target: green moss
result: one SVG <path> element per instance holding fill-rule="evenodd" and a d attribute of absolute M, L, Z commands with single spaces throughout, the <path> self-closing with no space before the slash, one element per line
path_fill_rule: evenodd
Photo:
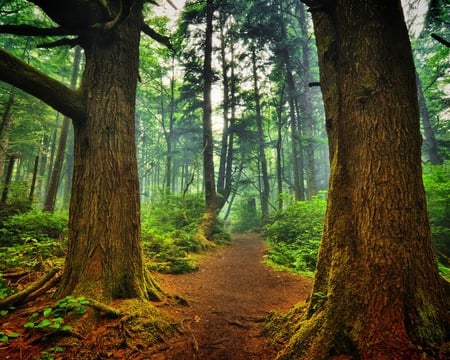
<path fill-rule="evenodd" d="M 444 331 L 439 326 L 440 323 L 435 306 L 429 303 L 424 303 L 419 309 L 418 307 L 419 324 L 417 327 L 417 333 L 420 338 L 426 342 L 434 342 L 441 343 L 445 337 Z"/>

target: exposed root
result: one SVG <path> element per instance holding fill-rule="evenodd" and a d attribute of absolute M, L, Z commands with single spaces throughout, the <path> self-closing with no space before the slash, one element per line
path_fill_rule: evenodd
<path fill-rule="evenodd" d="M 40 280 L 30 285 L 24 289 L 4 299 L 0 300 L 0 309 L 5 309 L 13 305 L 16 305 L 24 302 L 28 300 L 27 298 L 32 294 L 36 297 L 44 291 L 38 291 L 40 289 L 50 281 L 60 270 L 59 268 L 55 268 L 49 272 Z M 45 291 L 49 289 L 46 286 Z"/>

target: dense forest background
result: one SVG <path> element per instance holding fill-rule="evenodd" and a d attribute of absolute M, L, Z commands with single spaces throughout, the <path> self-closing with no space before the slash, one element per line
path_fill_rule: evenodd
<path fill-rule="evenodd" d="M 264 228 L 266 237 L 273 245 L 267 261 L 312 275 L 320 239 L 328 187 L 329 165 L 327 141 L 314 38 L 310 16 L 299 1 L 258 1 L 218 1 L 214 6 L 211 61 L 213 72 L 211 87 L 215 187 L 217 192 L 220 223 L 228 230 L 239 232 Z M 193 249 L 198 247 L 189 236 L 200 217 L 204 206 L 205 180 L 203 157 L 203 83 L 204 41 L 207 16 L 203 2 L 168 1 L 160 6 L 147 5 L 144 18 L 156 32 L 170 37 L 171 45 L 162 44 L 148 37 L 141 38 L 140 77 L 137 94 L 136 131 L 143 237 L 152 241 L 149 251 L 160 256 L 168 239 L 174 239 Z M 22 226 L 50 221 L 62 234 L 69 204 L 73 164 L 72 131 L 70 120 L 35 98 L 5 83 L 0 83 L 0 172 L 2 183 L 0 206 L 3 218 L 3 249 L 13 244 L 42 244 L 34 232 L 18 235 Z M 449 48 L 442 41 L 448 33 L 449 14 L 448 3 L 439 1 L 409 1 L 404 8 L 410 30 L 416 65 L 423 136 L 423 166 L 430 218 L 438 256 L 444 272 L 450 264 L 450 205 L 448 197 L 450 186 L 450 112 Z M 23 37 L 6 34 L 0 36 L 3 49 L 75 89 L 85 64 L 80 47 L 57 46 L 51 38 Z M 52 21 L 27 1 L 1 1 L 2 31 L 6 32 L 7 26 L 33 22 L 37 26 L 48 26 Z M 11 252 L 1 251 L 11 263 Z"/>

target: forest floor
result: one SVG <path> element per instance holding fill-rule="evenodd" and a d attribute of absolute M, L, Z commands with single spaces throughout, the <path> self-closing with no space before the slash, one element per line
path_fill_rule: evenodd
<path fill-rule="evenodd" d="M 313 280 L 284 272 L 277 272 L 262 263 L 266 247 L 260 236 L 253 234 L 236 235 L 232 246 L 207 253 L 200 261 L 198 272 L 179 275 L 153 274 L 163 290 L 183 301 L 166 301 L 159 303 L 154 303 L 162 313 L 168 314 L 176 329 L 170 335 L 161 336 L 160 342 L 150 347 L 145 343 L 144 333 L 125 328 L 123 319 L 100 319 L 95 328 L 88 331 L 76 328 L 68 332 L 71 342 L 60 343 L 51 337 L 52 333 L 34 331 L 0 344 L 0 359 L 22 360 L 43 359 L 47 360 L 54 359 L 105 359 L 204 360 L 271 360 L 275 358 L 279 346 L 266 336 L 264 330 L 264 321 L 270 311 L 286 311 L 297 303 L 305 300 L 310 293 Z M 23 333 L 23 324 L 27 322 L 33 309 L 44 309 L 52 299 L 48 293 L 34 302 L 16 310 L 9 316 L 0 318 L 3 322 L 0 326 L 0 333 Z"/>

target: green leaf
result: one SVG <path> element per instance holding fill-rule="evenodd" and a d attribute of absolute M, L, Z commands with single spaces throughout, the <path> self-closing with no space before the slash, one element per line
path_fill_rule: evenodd
<path fill-rule="evenodd" d="M 68 325 L 64 325 L 61 329 L 63 331 L 71 331 L 72 329 L 72 327 Z"/>
<path fill-rule="evenodd" d="M 10 338 L 17 338 L 21 336 L 21 334 L 17 333 L 9 333 L 8 336 Z"/>
<path fill-rule="evenodd" d="M 48 327 L 51 323 L 52 322 L 48 319 L 45 319 L 41 321 L 36 327 L 41 328 Z"/>
<path fill-rule="evenodd" d="M 6 310 L 0 310 L 0 316 L 4 316 L 8 314 L 8 311 Z"/>
<path fill-rule="evenodd" d="M 39 313 L 35 312 L 29 317 L 33 319 L 34 318 L 38 317 L 39 315 Z"/>
<path fill-rule="evenodd" d="M 8 340 L 8 336 L 7 336 L 3 333 L 0 332 L 0 342 L 7 342 Z"/>
<path fill-rule="evenodd" d="M 25 324 L 24 323 L 24 328 L 33 328 L 35 327 L 35 323 L 33 322 L 29 322 Z"/>
<path fill-rule="evenodd" d="M 46 317 L 47 317 L 52 313 L 53 309 L 51 308 L 46 308 L 43 312 L 43 316 Z"/>

